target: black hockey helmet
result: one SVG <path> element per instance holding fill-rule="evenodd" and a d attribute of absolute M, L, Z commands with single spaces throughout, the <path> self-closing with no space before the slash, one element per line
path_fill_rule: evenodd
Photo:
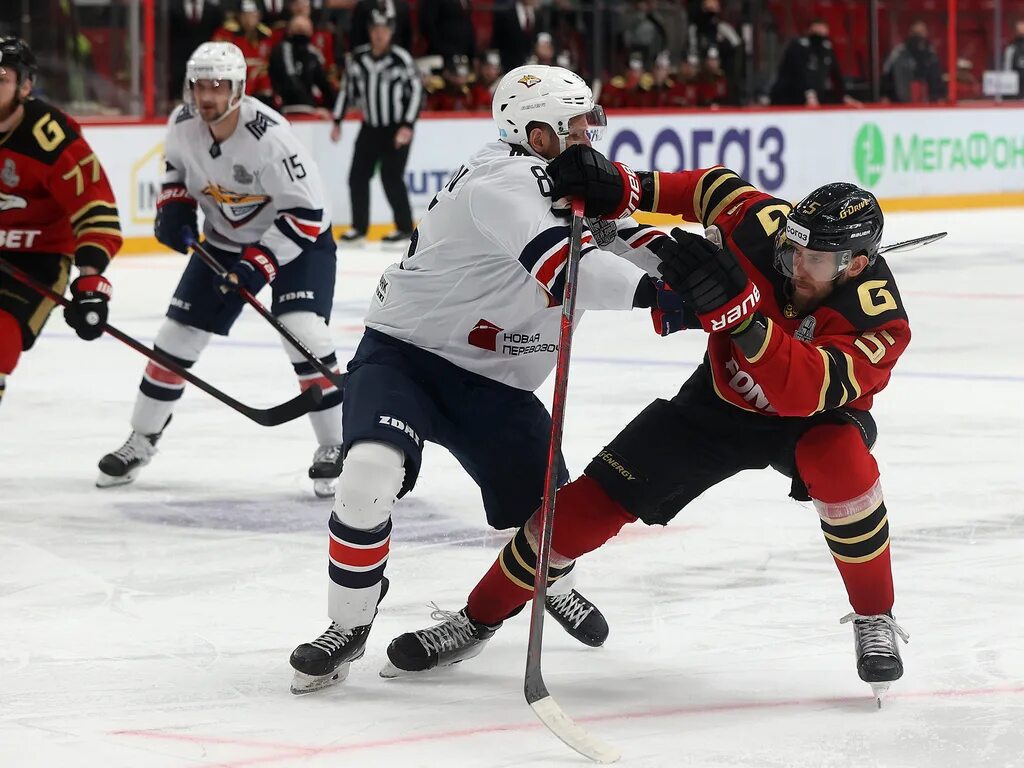
<path fill-rule="evenodd" d="M 15 37 L 0 38 L 0 68 L 12 69 L 18 73 L 19 84 L 23 79 L 34 80 L 38 67 L 36 58 L 29 45 L 23 39 Z"/>
<path fill-rule="evenodd" d="M 369 30 L 376 26 L 387 26 L 393 33 L 395 30 L 395 17 L 389 13 L 384 3 L 379 3 L 370 9 L 370 12 L 367 24 Z"/>
<path fill-rule="evenodd" d="M 839 182 L 825 185 L 815 190 L 798 203 L 788 217 L 785 228 L 777 235 L 775 251 L 775 267 L 784 274 L 792 277 L 795 246 L 800 246 L 807 252 L 835 254 L 830 261 L 834 264 L 834 278 L 848 267 L 853 256 L 864 253 L 872 265 L 877 257 L 884 222 L 883 215 L 877 200 L 873 194 L 850 183 Z"/>

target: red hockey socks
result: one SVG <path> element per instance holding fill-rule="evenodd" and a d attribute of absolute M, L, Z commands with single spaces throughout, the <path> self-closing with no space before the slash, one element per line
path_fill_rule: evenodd
<path fill-rule="evenodd" d="M 857 428 L 848 424 L 829 424 L 814 427 L 801 438 L 796 449 L 797 468 L 819 513 L 822 530 L 844 582 L 853 610 L 861 615 L 876 615 L 891 611 L 894 600 L 889 544 L 887 513 L 882 494 L 877 465 L 864 443 Z"/>
<path fill-rule="evenodd" d="M 599 547 L 618 533 L 622 526 L 637 519 L 608 496 L 595 480 L 584 475 L 558 490 L 549 574 L 549 585 L 570 570 L 576 558 Z M 539 533 L 539 512 L 534 514 L 503 549 L 484 577 L 473 590 L 468 599 L 468 614 L 475 621 L 489 625 L 498 624 L 531 599 L 536 568 L 536 550 Z"/>

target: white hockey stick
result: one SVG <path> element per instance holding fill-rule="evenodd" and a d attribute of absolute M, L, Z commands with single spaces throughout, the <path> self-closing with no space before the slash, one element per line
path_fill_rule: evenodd
<path fill-rule="evenodd" d="M 582 755 L 598 763 L 611 763 L 619 759 L 620 752 L 593 736 L 568 716 L 549 693 L 542 676 L 541 656 L 547 580 L 553 529 L 559 460 L 562 437 L 575 306 L 577 279 L 580 259 L 584 212 L 583 200 L 574 200 L 572 206 L 572 222 L 561 321 L 552 407 L 552 425 L 540 525 L 541 534 L 538 546 L 524 691 L 526 699 L 537 716 L 559 739 Z"/>

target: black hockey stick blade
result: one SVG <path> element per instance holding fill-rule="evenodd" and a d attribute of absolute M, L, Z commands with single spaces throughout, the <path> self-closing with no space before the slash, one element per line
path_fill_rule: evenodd
<path fill-rule="evenodd" d="M 897 252 L 903 252 L 915 249 L 933 243 L 946 237 L 948 232 L 938 232 L 930 235 L 912 239 L 885 246 L 879 249 L 878 253 L 881 254 Z"/>
<path fill-rule="evenodd" d="M 583 201 L 574 199 L 572 207 L 572 222 L 568 260 L 565 269 L 566 274 L 552 405 L 552 423 L 540 523 L 541 531 L 538 543 L 524 690 L 525 698 L 541 722 L 564 743 L 580 754 L 597 763 L 612 763 L 619 759 L 620 753 L 614 748 L 598 739 L 570 718 L 549 693 L 543 678 L 541 660 L 548 568 L 554 522 L 558 461 L 562 440 L 575 309 L 576 288 L 581 251 L 584 210 Z"/>
<path fill-rule="evenodd" d="M 344 389 L 347 373 L 338 373 L 325 364 L 248 290 L 238 287 L 236 292 L 294 348 L 313 366 L 316 371 L 326 378 L 340 390 Z M 227 272 L 194 236 L 188 227 L 183 227 L 182 234 L 185 244 L 190 247 L 197 256 L 218 275 L 223 276 Z"/>
<path fill-rule="evenodd" d="M 193 374 L 173 361 L 108 323 L 103 326 L 103 331 L 170 371 L 251 420 L 264 426 L 275 426 L 295 419 L 311 411 L 322 401 L 323 394 L 319 387 L 313 386 L 286 402 L 268 409 L 259 409 L 248 406 L 232 398 Z M 62 295 L 35 280 L 29 275 L 4 259 L 0 259 L 0 271 L 5 272 L 43 296 L 62 306 L 67 306 L 70 302 Z"/>

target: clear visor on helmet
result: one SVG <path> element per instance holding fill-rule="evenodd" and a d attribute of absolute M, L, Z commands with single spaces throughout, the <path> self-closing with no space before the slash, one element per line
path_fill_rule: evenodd
<path fill-rule="evenodd" d="M 818 251 L 796 244 L 787 238 L 784 230 L 777 236 L 775 248 L 775 263 L 780 272 L 789 278 L 808 279 L 817 282 L 827 282 L 834 279 L 847 269 L 852 257 L 852 250 L 832 251 Z"/>
<path fill-rule="evenodd" d="M 240 81 L 202 77 L 186 77 L 183 96 L 183 100 L 189 108 L 198 111 L 196 93 L 207 94 L 213 93 L 226 95 L 228 99 L 227 108 L 212 122 L 218 122 L 235 109 L 240 103 L 243 92 L 243 85 Z"/>
<path fill-rule="evenodd" d="M 591 110 L 583 115 L 586 119 L 587 133 L 588 138 L 592 142 L 600 141 L 603 137 L 607 126 L 607 118 L 603 108 L 599 105 L 595 105 Z"/>

